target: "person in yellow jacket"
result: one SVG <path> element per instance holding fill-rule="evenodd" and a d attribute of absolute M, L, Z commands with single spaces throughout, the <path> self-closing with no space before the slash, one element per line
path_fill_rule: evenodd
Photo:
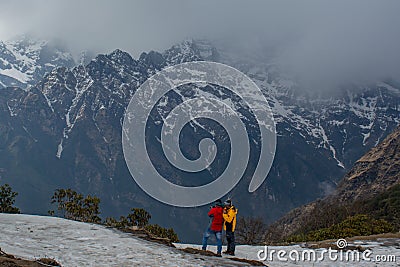
<path fill-rule="evenodd" d="M 235 255 L 235 237 L 234 233 L 236 224 L 236 218 L 238 211 L 232 204 L 232 201 L 229 199 L 225 201 L 224 206 L 223 216 L 224 220 L 224 229 L 226 233 L 227 243 L 227 251 L 223 252 L 226 254 L 233 255 Z"/>

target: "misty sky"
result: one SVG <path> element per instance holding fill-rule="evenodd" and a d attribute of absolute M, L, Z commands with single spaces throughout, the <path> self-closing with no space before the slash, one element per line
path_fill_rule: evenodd
<path fill-rule="evenodd" d="M 350 79 L 369 80 L 380 79 L 387 76 L 400 77 L 400 1 L 395 0 L 363 1 L 359 0 L 333 1 L 244 1 L 188 0 L 148 1 L 79 1 L 75 0 L 53 1 L 48 0 L 28 1 L 8 1 L 0 0 L 0 39 L 5 40 L 15 35 L 29 32 L 37 34 L 46 38 L 55 37 L 65 40 L 74 51 L 88 49 L 106 53 L 118 48 L 128 51 L 136 58 L 144 51 L 165 49 L 187 37 L 229 40 L 244 51 L 255 50 L 259 53 L 268 48 L 274 49 L 277 62 L 303 79 L 342 81 Z"/>

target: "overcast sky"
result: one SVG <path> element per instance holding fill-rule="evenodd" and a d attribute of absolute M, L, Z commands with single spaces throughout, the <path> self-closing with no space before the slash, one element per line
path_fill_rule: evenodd
<path fill-rule="evenodd" d="M 278 51 L 277 58 L 279 63 L 304 79 L 343 80 L 351 78 L 375 80 L 385 76 L 400 77 L 400 0 L 383 0 L 371 1 L 365 0 L 301 1 L 266 1 L 200 0 L 196 1 L 184 0 L 103 1 L 99 0 L 85 1 L 72 0 L 54 1 L 49 0 L 25 1 L 8 1 L 0 0 L 0 39 L 5 40 L 17 34 L 32 32 L 45 37 L 57 37 L 65 40 L 75 50 L 91 49 L 97 52 L 109 52 L 117 48 L 129 51 L 135 58 L 143 51 L 162 50 L 188 37 L 201 38 L 223 39 L 243 45 L 243 49 L 256 48 L 262 52 L 263 47 L 273 47 Z"/>

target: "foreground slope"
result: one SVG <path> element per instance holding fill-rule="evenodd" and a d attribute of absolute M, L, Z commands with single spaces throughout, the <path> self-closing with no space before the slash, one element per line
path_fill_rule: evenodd
<path fill-rule="evenodd" d="M 247 266 L 247 264 L 234 262 L 228 259 L 187 254 L 173 248 L 139 239 L 128 234 L 124 233 L 98 225 L 89 224 L 52 217 L 27 215 L 0 214 L 0 246 L 5 252 L 26 258 L 40 258 L 45 256 L 54 258 L 63 266 L 188 266 Z"/>
<path fill-rule="evenodd" d="M 28 259 L 36 259 L 44 257 L 53 258 L 64 267 L 74 266 L 173 266 L 249 266 L 244 262 L 238 262 L 223 258 L 189 254 L 183 252 L 177 249 L 139 239 L 128 234 L 124 233 L 98 225 L 89 224 L 52 217 L 25 215 L 0 214 L 0 246 L 3 251 L 16 256 Z M 310 261 L 298 262 L 292 260 L 284 261 L 278 260 L 276 256 L 263 262 L 268 266 L 321 266 L 325 267 L 332 266 L 399 266 L 394 262 L 378 263 L 374 261 L 376 255 L 398 255 L 399 239 L 387 238 L 373 241 L 349 241 L 349 245 L 367 247 L 372 250 L 371 261 L 345 262 L 331 261 L 327 259 L 320 262 Z M 237 247 L 237 257 L 250 260 L 258 260 L 257 255 L 259 251 L 264 249 L 264 246 L 247 246 L 243 245 Z M 271 250 L 284 250 L 288 252 L 293 249 L 301 252 L 307 249 L 298 245 L 293 246 L 283 246 L 267 247 Z M 183 244 L 175 244 L 179 248 L 193 247 L 198 249 L 201 245 Z M 215 252 L 215 246 L 210 246 L 210 250 Z M 400 260 L 397 256 L 397 262 Z"/>

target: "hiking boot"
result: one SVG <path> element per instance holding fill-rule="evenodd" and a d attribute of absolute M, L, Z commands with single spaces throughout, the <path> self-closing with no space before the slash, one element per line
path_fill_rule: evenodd
<path fill-rule="evenodd" d="M 232 251 L 230 251 L 226 254 L 233 256 L 235 256 L 235 253 Z"/>
<path fill-rule="evenodd" d="M 222 257 L 221 252 L 220 252 L 216 254 L 216 257 Z"/>
<path fill-rule="evenodd" d="M 225 251 L 221 253 L 225 254 L 229 254 L 231 252 L 227 251 Z"/>

